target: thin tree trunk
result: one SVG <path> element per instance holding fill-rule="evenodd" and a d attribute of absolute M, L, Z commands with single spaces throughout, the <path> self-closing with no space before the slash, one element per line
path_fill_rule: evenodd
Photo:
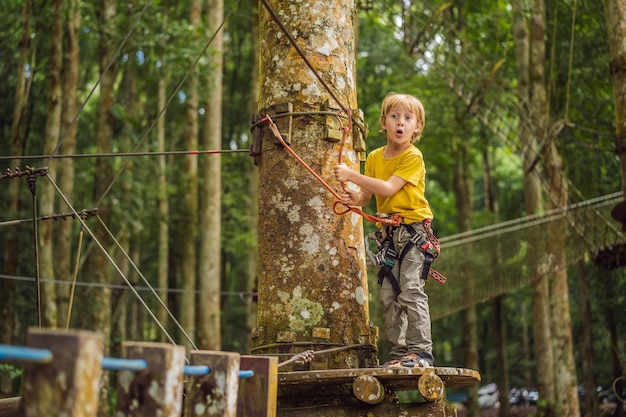
<path fill-rule="evenodd" d="M 555 415 L 576 417 L 580 414 L 578 397 L 576 373 L 573 350 L 565 249 L 565 242 L 567 227 L 566 220 L 551 221 L 546 228 L 547 246 L 546 251 L 542 253 L 542 270 L 549 271 L 549 283 L 551 328 L 553 340 L 555 379 L 554 379 L 556 399 L 554 411 Z M 547 209 L 560 209 L 566 207 L 568 199 L 568 190 L 562 160 L 556 144 L 557 138 L 548 134 L 549 115 L 546 88 L 545 69 L 545 12 L 543 0 L 534 0 L 531 15 L 530 94 L 535 132 L 542 144 L 541 157 L 546 176 L 548 199 Z"/>
<path fill-rule="evenodd" d="M 457 213 L 457 224 L 461 233 L 471 230 L 472 193 L 471 170 L 469 163 L 469 143 L 453 137 L 452 147 L 453 169 L 453 183 Z M 478 335 L 478 326 L 476 305 L 472 305 L 461 312 L 463 324 L 463 334 L 464 366 L 470 369 L 479 370 Z M 467 387 L 468 398 L 467 405 L 467 412 L 469 417 L 480 417 L 480 408 L 477 393 L 478 386 Z M 464 283 L 464 291 L 468 294 L 472 294 L 474 290 L 473 282 L 467 279 Z M 458 121 L 459 125 L 463 126 L 462 121 Z"/>
<path fill-rule="evenodd" d="M 613 91 L 615 107 L 616 127 L 616 151 L 619 157 L 622 188 L 623 193 L 626 197 L 626 73 L 624 70 L 626 67 L 626 46 L 623 41 L 626 37 L 626 1 L 622 0 L 604 0 L 609 44 L 611 59 L 610 67 L 613 86 Z"/>
<path fill-rule="evenodd" d="M 23 152 L 24 142 L 24 116 L 28 99 L 29 86 L 27 82 L 25 70 L 31 45 L 31 28 L 30 24 L 32 9 L 32 0 L 26 0 L 23 7 L 22 18 L 22 32 L 17 50 L 18 58 L 15 77 L 16 82 L 15 95 L 15 104 L 11 129 L 11 146 L 12 154 L 19 155 Z M 15 281 L 10 279 L 1 279 L 0 284 L 0 343 L 9 344 L 16 342 L 15 336 L 18 332 L 17 317 L 14 313 L 16 290 Z M 17 235 L 17 230 L 10 227 L 7 231 L 6 241 L 3 249 L 5 262 L 3 266 L 6 275 L 17 276 L 18 272 L 18 267 L 17 263 L 19 250 Z M 18 207 L 20 187 L 26 188 L 23 182 L 16 179 L 10 181 L 7 199 L 7 217 L 15 219 L 18 215 Z M 17 166 L 22 162 L 18 159 L 12 162 Z"/>
<path fill-rule="evenodd" d="M 533 306 L 532 310 L 536 368 L 537 389 L 548 411 L 555 402 L 554 373 L 554 358 L 551 346 L 551 331 L 549 311 L 549 295 L 547 283 L 547 277 L 540 272 L 538 258 L 531 257 L 533 264 L 529 265 L 530 278 L 532 289 Z M 519 83 L 518 93 L 526 103 L 530 103 L 530 67 L 531 63 L 530 52 L 530 37 L 525 0 L 514 0 L 513 5 L 514 17 L 513 22 L 515 41 L 515 49 L 517 70 Z M 538 153 L 537 139 L 532 133 L 524 122 L 528 115 L 521 115 L 520 139 L 525 149 L 523 156 L 525 200 L 526 209 L 528 214 L 533 214 L 542 210 L 541 185 L 533 165 Z M 538 247 L 538 252 L 543 253 L 543 236 L 538 236 L 536 240 Z"/>
<path fill-rule="evenodd" d="M 190 340 L 185 337 L 182 338 L 181 343 L 188 348 L 192 348 L 195 332 L 195 325 L 196 297 L 195 292 L 196 288 L 197 266 L 196 248 L 198 209 L 198 163 L 196 155 L 186 155 L 183 172 L 181 178 L 184 182 L 181 186 L 184 195 L 182 205 L 183 221 L 181 229 L 181 266 L 182 292 L 180 312 L 180 323 Z M 199 100 L 197 71 L 189 75 L 186 111 L 187 127 L 185 142 L 186 149 L 192 150 L 198 148 L 198 106 Z M 190 24 L 199 32 L 201 21 L 202 0 L 191 0 Z"/>
<path fill-rule="evenodd" d="M 203 169 L 201 174 L 204 181 L 201 185 L 201 196 L 200 223 L 202 232 L 200 236 L 199 277 L 199 291 L 197 315 L 198 331 L 198 345 L 200 349 L 220 350 L 221 346 L 220 306 L 221 274 L 221 160 L 219 155 L 207 155 L 202 161 Z M 211 45 L 212 51 L 206 76 L 206 84 L 208 88 L 202 143 L 203 149 L 221 149 L 222 135 L 222 90 L 223 56 L 223 31 L 216 32 Z M 223 0 L 207 0 L 208 31 L 212 34 L 217 31 L 223 19 Z"/>
<path fill-rule="evenodd" d="M 78 111 L 77 99 L 79 76 L 79 56 L 80 46 L 78 40 L 78 34 L 81 23 L 80 0 L 70 0 L 68 4 L 67 19 L 64 42 L 64 81 L 62 131 L 64 135 L 63 144 L 60 150 L 61 154 L 70 155 L 76 153 L 76 140 L 77 126 L 71 124 Z M 69 221 L 63 221 L 57 223 L 56 256 L 56 275 L 62 280 L 73 280 L 73 265 L 77 260 L 72 251 L 73 233 L 75 222 Z M 58 185 L 70 202 L 73 200 L 74 180 L 75 176 L 74 159 L 68 158 L 58 168 Z M 58 285 L 56 289 L 57 293 L 58 319 L 59 325 L 67 328 L 70 324 L 69 307 L 71 287 L 67 285 Z M 59 212 L 69 212 L 69 208 L 62 199 L 59 199 Z"/>
<path fill-rule="evenodd" d="M 112 112 L 114 101 L 114 91 L 117 68 L 113 64 L 105 73 L 105 69 L 112 60 L 116 49 L 118 29 L 115 24 L 117 0 L 102 0 L 99 7 L 98 22 L 100 33 L 100 46 L 99 67 L 102 77 L 97 112 L 96 151 L 99 154 L 111 152 L 111 140 L 114 134 L 114 120 Z M 90 253 L 82 272 L 88 281 L 99 286 L 86 290 L 81 299 L 83 303 L 80 318 L 82 327 L 100 332 L 105 340 L 105 356 L 110 349 L 111 319 L 111 293 L 112 269 L 109 261 L 101 249 L 97 248 Z M 96 160 L 96 173 L 94 187 L 94 194 L 100 219 L 104 226 L 97 222 L 92 230 L 96 238 L 105 251 L 110 250 L 111 240 L 104 227 L 110 225 L 112 206 L 110 198 L 106 193 L 113 179 L 111 160 L 99 156 Z M 102 377 L 98 415 L 104 417 L 109 416 L 109 373 L 103 372 Z"/>
<path fill-rule="evenodd" d="M 157 203 L 159 216 L 158 231 L 158 277 L 159 297 L 167 307 L 169 303 L 167 289 L 169 285 L 168 279 L 169 259 L 169 231 L 170 217 L 168 196 L 167 163 L 165 154 L 158 157 L 158 180 Z M 161 59 L 162 64 L 158 82 L 158 102 L 157 113 L 165 108 L 166 102 L 167 72 L 166 60 L 163 56 Z M 157 145 L 157 152 L 165 152 L 165 120 L 166 112 L 164 111 L 159 118 L 156 125 Z M 169 316 L 165 308 L 159 306 L 156 315 L 163 328 L 168 329 Z M 163 22 L 163 27 L 166 27 L 168 19 L 168 6 L 166 0 L 162 8 Z M 166 336 L 161 330 L 158 334 L 158 340 L 162 342 L 166 340 Z"/>
<path fill-rule="evenodd" d="M 582 363 L 582 369 L 585 391 L 590 394 L 585 396 L 585 408 L 587 411 L 587 415 L 600 415 L 598 398 L 595 394 L 598 385 L 594 373 L 595 357 L 593 345 L 593 329 L 591 305 L 589 297 L 589 285 L 587 277 L 587 272 L 583 261 L 577 262 L 578 292 L 579 315 L 582 322 L 582 339 L 580 355 Z"/>
<path fill-rule="evenodd" d="M 60 141 L 61 120 L 63 97 L 61 74 L 63 62 L 63 19 L 62 0 L 54 0 L 52 4 L 52 15 L 50 39 L 50 66 L 48 71 L 47 114 L 44 154 L 52 154 Z M 44 221 L 39 224 L 39 255 L 40 277 L 50 281 L 55 279 L 53 260 L 54 261 L 53 235 L 54 221 Z M 41 324 L 45 327 L 57 327 L 56 286 L 54 282 L 44 282 L 40 284 L 41 294 Z M 50 183 L 37 187 L 39 203 L 39 213 L 43 215 L 50 215 L 54 213 L 55 189 Z M 55 159 L 49 159 L 48 164 L 48 174 L 52 180 L 56 182 L 56 171 L 57 163 Z"/>
<path fill-rule="evenodd" d="M 255 165 L 251 167 L 248 173 L 249 184 L 248 189 L 248 194 L 250 201 L 248 208 L 248 212 L 250 240 L 250 246 L 247 251 L 248 255 L 247 281 L 246 290 L 251 293 L 257 291 L 258 247 L 258 195 L 259 187 L 258 170 Z M 257 2 L 253 2 L 254 6 L 254 12 L 251 19 L 251 30 L 252 34 L 251 38 L 253 43 L 251 59 L 253 63 L 250 76 L 252 80 L 250 84 L 254 89 L 251 95 L 251 114 L 257 109 L 258 85 L 258 57 L 257 52 L 260 48 L 259 25 Z M 247 299 L 247 323 L 248 334 L 251 334 L 257 322 L 257 304 L 256 296 L 252 296 Z M 251 347 L 250 338 L 248 338 L 245 351 L 250 353 Z"/>

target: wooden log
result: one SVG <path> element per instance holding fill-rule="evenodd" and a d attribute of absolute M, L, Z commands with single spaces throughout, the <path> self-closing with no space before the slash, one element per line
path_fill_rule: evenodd
<path fill-rule="evenodd" d="M 418 390 L 423 397 L 427 401 L 435 401 L 443 399 L 445 396 L 445 385 L 440 377 L 432 370 L 426 372 L 419 377 L 418 384 Z"/>
<path fill-rule="evenodd" d="M 375 377 L 367 375 L 361 375 L 355 379 L 352 385 L 354 395 L 359 400 L 368 404 L 379 404 L 385 399 L 385 389 L 381 382 Z"/>
<path fill-rule="evenodd" d="M 147 367 L 144 371 L 133 371 L 123 370 L 118 372 L 118 387 L 116 413 L 116 417 L 140 417 L 149 416 L 172 417 L 180 417 L 182 411 L 183 375 L 185 360 L 185 347 L 162 343 L 138 342 L 123 342 L 121 348 L 121 356 L 126 359 L 142 359 L 146 361 Z"/>
<path fill-rule="evenodd" d="M 0 417 L 20 417 L 20 413 L 19 413 L 22 401 L 22 397 L 12 397 L 10 398 L 6 398 L 0 399 Z"/>
<path fill-rule="evenodd" d="M 269 356 L 241 356 L 240 365 L 241 370 L 251 370 L 255 374 L 250 378 L 240 379 L 238 396 L 237 417 L 275 417 L 276 415 L 278 384 L 278 358 Z"/>
<path fill-rule="evenodd" d="M 55 329 L 44 329 L 32 328 L 28 330 L 26 346 L 33 348 L 50 350 L 53 359 L 48 363 L 28 363 L 24 365 L 23 386 L 23 415 L 27 417 L 56 416 L 79 417 L 97 416 L 100 378 L 102 371 L 101 365 L 104 345 L 103 335 L 87 331 L 70 331 Z"/>
<path fill-rule="evenodd" d="M 211 351 L 191 351 L 190 356 L 190 365 L 205 365 L 209 367 L 210 371 L 207 375 L 190 377 L 186 385 L 187 389 L 184 405 L 184 417 L 236 417 L 239 383 L 240 355 L 236 353 Z"/>

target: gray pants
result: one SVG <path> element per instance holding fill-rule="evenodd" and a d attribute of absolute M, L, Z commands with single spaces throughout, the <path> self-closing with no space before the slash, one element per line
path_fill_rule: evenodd
<path fill-rule="evenodd" d="M 388 278 L 384 279 L 379 292 L 379 299 L 382 303 L 385 329 L 392 348 L 390 354 L 391 359 L 398 359 L 410 353 L 415 353 L 432 358 L 432 346 L 431 327 L 428 298 L 424 288 L 426 280 L 422 279 L 421 275 L 424 264 L 424 255 L 420 249 L 414 246 L 405 256 L 401 263 L 396 261 L 392 271 L 400 286 L 401 292 L 397 297 Z M 403 225 L 394 230 L 393 241 L 395 249 L 399 255 L 410 238 L 410 234 Z M 426 238 L 426 234 L 420 222 L 412 225 L 416 232 Z"/>

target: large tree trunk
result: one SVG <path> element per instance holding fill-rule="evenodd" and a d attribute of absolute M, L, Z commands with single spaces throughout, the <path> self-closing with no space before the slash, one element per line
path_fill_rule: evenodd
<path fill-rule="evenodd" d="M 79 56 L 80 46 L 78 40 L 78 33 L 81 23 L 80 0 L 70 0 L 67 6 L 67 18 L 64 42 L 64 81 L 62 131 L 64 135 L 63 144 L 59 152 L 66 155 L 76 154 L 76 139 L 77 125 L 71 125 L 78 111 L 77 98 L 79 75 Z M 72 265 L 74 261 L 79 262 L 72 254 L 72 243 L 77 241 L 73 238 L 74 222 L 70 221 L 57 222 L 56 251 L 56 276 L 62 280 L 71 280 L 74 276 Z M 70 202 L 73 200 L 74 180 L 75 174 L 73 158 L 68 158 L 58 168 L 58 185 Z M 69 308 L 71 287 L 67 285 L 58 285 L 56 289 L 59 325 L 70 326 L 70 313 Z M 63 200 L 59 198 L 59 211 L 64 213 L 70 210 Z"/>
<path fill-rule="evenodd" d="M 190 340 L 185 337 L 181 337 L 181 343 L 189 349 L 194 345 L 195 325 L 195 310 L 197 266 L 196 249 L 198 209 L 198 166 L 197 155 L 185 155 L 184 168 L 181 178 L 183 182 L 180 187 L 183 194 L 182 209 L 182 224 L 180 238 L 182 293 L 180 307 L 180 323 Z M 188 90 L 186 107 L 187 129 L 185 136 L 185 149 L 191 150 L 198 149 L 198 106 L 199 100 L 197 71 L 193 71 L 188 78 Z M 190 24 L 198 30 L 201 24 L 201 18 L 202 0 L 191 0 Z"/>
<path fill-rule="evenodd" d="M 259 173 L 259 288 L 257 329 L 253 333 L 254 351 L 266 353 L 276 350 L 275 344 L 279 342 L 284 350 L 299 351 L 298 343 L 316 341 L 333 345 L 362 345 L 351 349 L 338 352 L 331 358 L 321 358 L 314 367 L 349 368 L 373 366 L 375 358 L 371 349 L 375 342 L 369 322 L 368 289 L 361 217 L 354 214 L 335 215 L 332 209 L 334 197 L 281 146 L 277 146 L 266 128 L 262 144 L 262 153 L 258 159 Z M 356 111 L 356 78 L 354 36 L 354 2 L 350 0 L 330 2 L 287 2 L 274 0 L 269 3 L 291 34 L 296 34 L 295 42 L 325 82 L 342 103 L 336 103 L 328 91 L 316 77 L 265 8 L 260 13 L 261 38 L 259 115 L 270 114 L 295 151 L 312 169 L 336 188 L 341 186 L 332 180 L 332 167 L 338 162 L 338 143 L 325 139 L 324 121 L 338 129 L 338 118 L 335 114 L 321 117 L 314 113 L 324 110 L 324 102 L 328 100 L 331 108 L 345 107 Z M 352 141 L 348 139 L 343 161 L 358 171 L 359 158 Z M 291 109 L 299 114 L 289 117 Z M 284 118 L 278 115 L 278 111 L 285 111 Z"/>
<path fill-rule="evenodd" d="M 59 142 L 60 137 L 63 94 L 61 75 L 63 60 L 63 21 L 62 0 L 53 0 L 52 5 L 52 16 L 50 38 L 50 66 L 48 71 L 47 114 L 44 153 L 50 155 L 54 153 Z M 41 277 L 53 281 L 55 277 L 54 271 L 53 234 L 54 221 L 43 221 L 39 227 L 39 260 Z M 41 324 L 45 327 L 57 327 L 56 287 L 54 281 L 41 283 Z M 55 189 L 50 183 L 38 188 L 39 192 L 39 212 L 43 215 L 50 215 L 54 214 Z M 55 159 L 48 159 L 48 174 L 52 180 L 56 182 L 56 171 L 57 163 Z"/>
<path fill-rule="evenodd" d="M 554 379 L 556 399 L 554 411 L 557 416 L 565 415 L 574 417 L 580 414 L 577 390 L 577 382 L 573 351 L 565 247 L 567 225 L 564 217 L 562 220 L 550 222 L 546 228 L 547 249 L 541 252 L 542 270 L 549 273 L 550 315 L 552 322 L 551 328 L 553 340 L 555 379 Z M 545 12 L 543 0 L 534 0 L 531 16 L 530 88 L 531 108 L 535 132 L 542 146 L 540 155 L 545 169 L 546 181 L 546 191 L 548 195 L 547 209 L 561 209 L 566 207 L 568 199 L 568 190 L 561 157 L 556 144 L 557 138 L 548 135 L 548 126 L 549 118 L 546 88 L 545 69 Z"/>
<path fill-rule="evenodd" d="M 537 388 L 540 396 L 545 402 L 547 409 L 551 409 L 555 401 L 554 374 L 554 359 L 551 344 L 551 332 L 549 310 L 549 295 L 546 276 L 540 272 L 538 257 L 530 257 L 533 264 L 529 265 L 529 270 L 533 299 L 532 317 L 535 351 Z M 515 49 L 518 78 L 518 94 L 526 103 L 530 103 L 530 41 L 525 4 L 524 0 L 514 0 L 513 5 L 514 16 L 513 23 L 515 42 Z M 523 162 L 524 174 L 525 204 L 527 212 L 530 215 L 542 210 L 541 189 L 540 179 L 532 167 L 538 154 L 537 137 L 531 132 L 527 123 L 528 115 L 521 115 L 520 139 L 524 147 Z M 542 237 L 538 236 L 536 241 L 539 246 L 539 251 L 543 251 Z"/>
<path fill-rule="evenodd" d="M 207 155 L 202 160 L 202 171 L 201 197 L 200 222 L 202 233 L 200 233 L 199 280 L 199 296 L 197 313 L 198 335 L 198 345 L 199 349 L 221 350 L 220 304 L 221 258 L 221 155 Z M 222 135 L 222 88 L 223 56 L 223 33 L 220 29 L 213 39 L 211 46 L 212 51 L 206 76 L 206 84 L 208 88 L 202 143 L 203 149 L 221 149 Z M 217 31 L 223 19 L 223 0 L 207 0 L 208 31 L 212 34 Z"/>

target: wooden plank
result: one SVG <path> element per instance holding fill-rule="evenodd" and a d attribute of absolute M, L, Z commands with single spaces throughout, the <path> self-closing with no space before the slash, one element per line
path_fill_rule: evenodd
<path fill-rule="evenodd" d="M 238 417 L 276 417 L 278 377 L 278 358 L 274 356 L 241 356 L 240 366 L 241 370 L 253 370 L 254 376 L 240 380 L 239 387 L 237 414 Z"/>
<path fill-rule="evenodd" d="M 144 359 L 147 364 L 147 369 L 140 371 L 132 371 L 124 370 L 118 372 L 118 383 L 116 417 L 138 417 L 150 416 L 171 417 L 180 417 L 182 412 L 183 378 L 185 359 L 185 347 L 162 343 L 138 342 L 123 342 L 121 348 L 121 356 L 126 359 Z"/>
<path fill-rule="evenodd" d="M 428 372 L 433 372 L 440 377 L 446 388 L 474 385 L 480 382 L 480 374 L 472 369 L 439 367 L 431 368 L 413 368 L 399 367 L 397 368 L 375 368 L 341 369 L 309 371 L 282 372 L 278 374 L 278 386 L 302 385 L 319 385 L 352 383 L 358 376 L 365 375 L 375 377 L 388 388 L 396 391 L 417 390 L 417 382 L 420 376 Z"/>
<path fill-rule="evenodd" d="M 69 331 L 57 329 L 44 329 L 32 328 L 27 331 L 27 347 L 50 350 L 53 359 L 48 363 L 28 363 L 24 364 L 23 389 L 23 410 L 26 417 L 56 416 L 83 417 L 97 416 L 98 408 L 99 386 L 102 370 L 101 366 L 104 342 L 102 334 L 86 331 Z"/>
<path fill-rule="evenodd" d="M 187 389 L 184 405 L 184 417 L 236 417 L 239 383 L 240 357 L 238 353 L 215 351 L 191 351 L 190 356 L 190 365 L 205 365 L 209 367 L 210 371 L 207 375 L 190 377 L 186 385 Z"/>
<path fill-rule="evenodd" d="M 278 409 L 277 417 L 311 417 L 315 416 L 332 417 L 353 417 L 376 416 L 399 417 L 397 416 L 424 417 L 457 417 L 456 410 L 445 405 L 445 401 L 437 401 L 435 402 L 413 403 L 384 403 L 376 405 L 333 405 L 310 407 L 283 409 Z"/>
<path fill-rule="evenodd" d="M 21 417 L 20 411 L 19 413 L 22 400 L 22 397 L 13 397 L 7 398 L 0 399 L 0 417 Z"/>

